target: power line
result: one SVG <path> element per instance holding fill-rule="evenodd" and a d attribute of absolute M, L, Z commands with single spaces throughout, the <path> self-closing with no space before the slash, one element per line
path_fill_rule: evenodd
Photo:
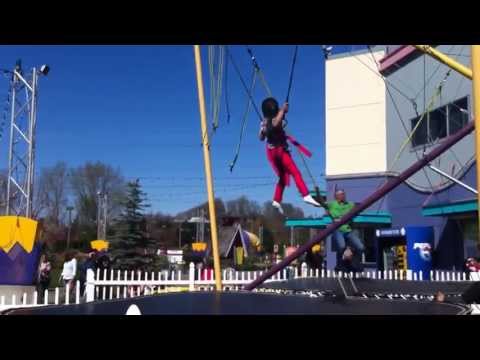
<path fill-rule="evenodd" d="M 234 67 L 235 70 L 247 95 L 249 98 L 254 108 L 254 109 L 258 116 L 261 121 L 263 118 L 255 102 L 251 93 L 250 93 L 247 85 L 232 55 L 228 46 L 226 46 L 226 50 L 227 54 L 229 57 L 230 61 Z"/>

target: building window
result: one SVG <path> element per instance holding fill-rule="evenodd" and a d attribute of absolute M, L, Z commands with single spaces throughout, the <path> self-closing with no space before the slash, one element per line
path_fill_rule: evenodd
<path fill-rule="evenodd" d="M 433 110 L 424 115 L 421 123 L 413 135 L 411 141 L 413 148 L 434 143 L 439 140 L 455 133 L 468 123 L 469 118 L 468 99 L 469 98 L 465 97 L 458 100 Z M 422 116 L 411 119 L 411 132 L 416 127 Z"/>
<path fill-rule="evenodd" d="M 413 135 L 412 140 L 412 146 L 414 147 L 422 145 L 427 143 L 428 131 L 427 122 L 427 118 L 421 119 L 421 117 L 417 117 L 411 120 L 411 125 L 412 131 L 416 127 L 419 121 L 422 120 L 419 126 Z"/>
<path fill-rule="evenodd" d="M 468 123 L 469 118 L 468 113 L 469 115 L 468 108 L 468 101 L 467 96 L 453 103 L 448 105 L 449 129 L 449 134 L 453 134 L 460 130 L 464 126 Z"/>
<path fill-rule="evenodd" d="M 446 107 L 442 107 L 433 111 L 428 114 L 429 142 L 434 142 L 439 139 L 443 138 L 447 136 L 447 112 Z"/>

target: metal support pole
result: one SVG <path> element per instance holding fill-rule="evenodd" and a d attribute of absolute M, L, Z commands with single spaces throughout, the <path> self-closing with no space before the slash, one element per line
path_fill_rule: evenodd
<path fill-rule="evenodd" d="M 221 291 L 222 287 L 220 263 L 218 243 L 217 226 L 215 206 L 215 202 L 212 173 L 210 159 L 209 140 L 206 115 L 203 78 L 202 71 L 200 45 L 194 45 L 194 51 L 198 92 L 199 106 L 201 125 L 202 135 L 201 133 L 204 156 L 204 161 L 208 198 L 210 222 L 211 234 L 213 253 L 216 290 Z"/>
<path fill-rule="evenodd" d="M 478 195 L 478 191 L 464 183 L 450 175 L 437 168 L 430 164 L 428 166 L 431 170 L 448 179 L 454 182 L 460 186 L 477 195 Z"/>
<path fill-rule="evenodd" d="M 15 111 L 16 97 L 16 82 L 18 81 L 16 73 L 13 74 L 12 87 L 11 108 L 10 131 L 9 151 L 8 158 L 8 170 L 7 189 L 6 208 L 5 215 L 11 215 L 11 201 L 14 201 L 11 198 L 11 179 L 13 175 L 13 159 L 14 137 Z"/>
<path fill-rule="evenodd" d="M 414 47 L 446 65 L 459 73 L 470 79 L 472 79 L 473 74 L 471 69 L 449 57 L 441 52 L 432 47 L 428 45 L 413 45 Z"/>
<path fill-rule="evenodd" d="M 11 89 L 12 95 L 11 101 L 10 134 L 10 139 L 8 157 L 8 175 L 6 205 L 6 215 L 12 215 L 23 216 L 29 218 L 33 218 L 33 203 L 35 164 L 35 136 L 37 109 L 38 83 L 39 73 L 36 68 L 32 69 L 31 76 L 24 76 L 21 67 L 21 62 L 18 61 L 14 71 L 10 72 L 12 75 Z"/>
<path fill-rule="evenodd" d="M 31 219 L 32 215 L 33 191 L 34 167 L 34 136 L 35 130 L 36 108 L 36 99 L 37 79 L 38 75 L 36 69 L 37 68 L 33 68 L 32 75 L 32 88 L 30 101 L 31 101 L 30 107 L 28 137 L 29 138 L 28 147 L 28 151 L 29 155 L 28 157 L 27 180 L 27 187 L 26 187 L 28 198 L 27 196 L 26 213 L 26 217 Z"/>

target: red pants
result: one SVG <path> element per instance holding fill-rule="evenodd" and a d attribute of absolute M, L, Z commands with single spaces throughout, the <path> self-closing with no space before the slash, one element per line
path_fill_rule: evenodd
<path fill-rule="evenodd" d="M 267 157 L 273 169 L 279 178 L 278 183 L 276 184 L 274 196 L 274 201 L 281 202 L 285 186 L 289 186 L 289 177 L 291 174 L 300 193 L 305 198 L 309 193 L 308 189 L 303 179 L 301 174 L 293 160 L 289 152 L 282 147 L 268 148 L 267 146 Z"/>

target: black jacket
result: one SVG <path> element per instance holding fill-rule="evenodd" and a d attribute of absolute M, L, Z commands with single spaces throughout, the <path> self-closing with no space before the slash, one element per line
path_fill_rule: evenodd
<path fill-rule="evenodd" d="M 480 282 L 475 282 L 466 290 L 462 293 L 462 297 L 463 301 L 467 304 L 474 304 L 472 303 L 480 304 Z"/>

